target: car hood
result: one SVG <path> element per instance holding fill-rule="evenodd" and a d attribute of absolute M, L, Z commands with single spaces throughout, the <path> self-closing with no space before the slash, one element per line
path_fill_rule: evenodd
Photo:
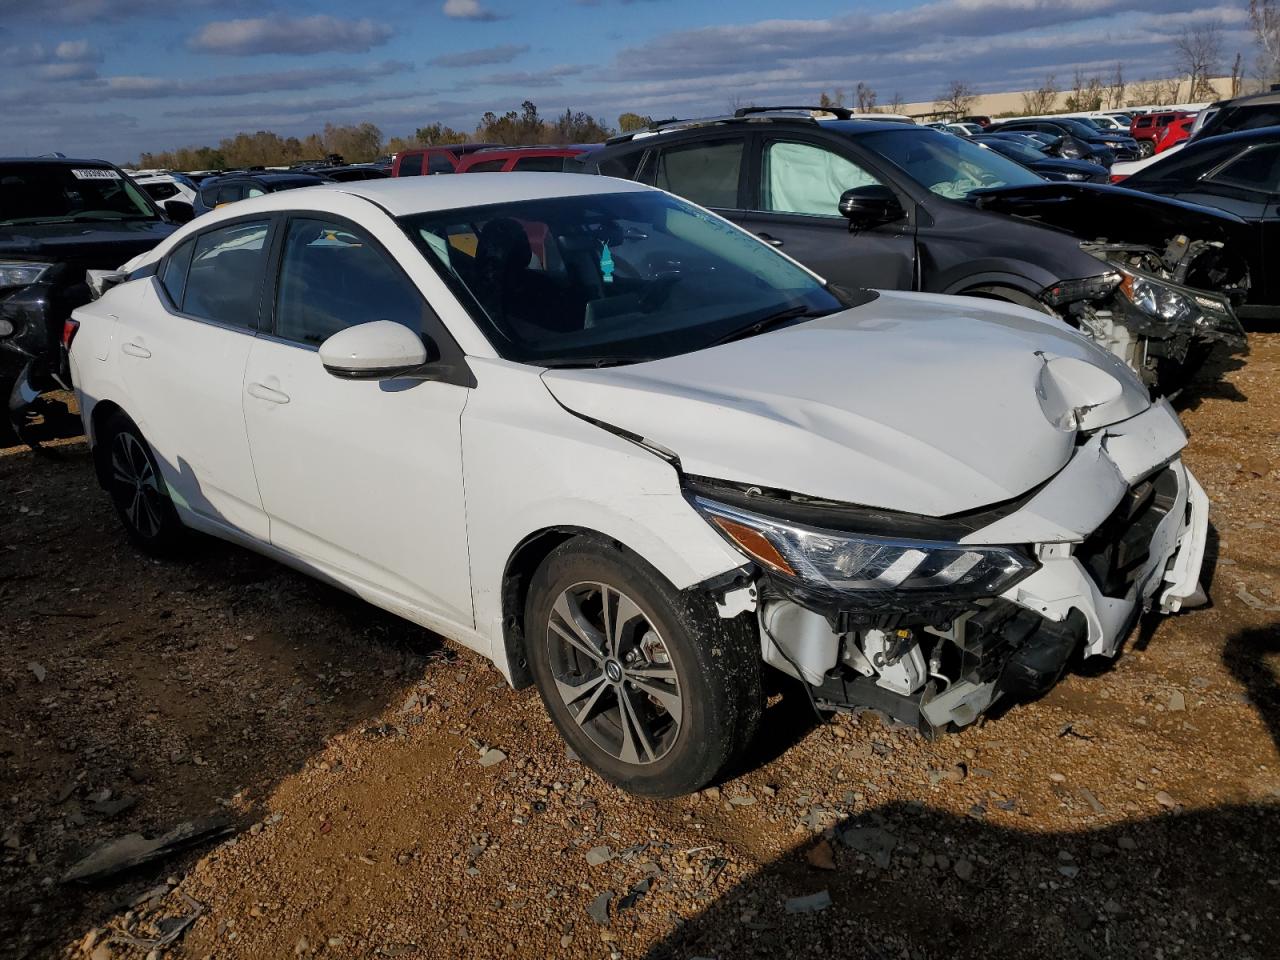
<path fill-rule="evenodd" d="M 973 196 L 979 208 L 1031 220 L 1053 226 L 1085 239 L 1093 240 L 1101 235 L 1112 241 L 1150 244 L 1161 247 L 1174 235 L 1185 233 L 1199 240 L 1230 240 L 1245 222 L 1235 215 L 1203 206 L 1103 184 L 1050 182 L 1040 185 L 983 190 Z"/>
<path fill-rule="evenodd" d="M 88 223 L 69 223 L 0 225 L 0 259 L 70 263 L 85 269 L 115 269 L 126 261 L 155 246 L 177 228 L 174 224 L 158 220 L 148 221 L 104 221 Z"/>
<path fill-rule="evenodd" d="M 1057 320 L 1015 306 L 966 298 L 883 292 L 876 300 L 837 314 L 689 354 L 623 367 L 545 371 L 542 380 L 560 403 L 570 411 L 675 453 L 687 474 L 778 489 L 824 499 L 931 516 L 946 516 L 1017 497 L 1048 479 L 1064 466 L 1076 446 L 1077 422 L 1088 428 L 1134 416 L 1150 404 L 1130 369 Z"/>

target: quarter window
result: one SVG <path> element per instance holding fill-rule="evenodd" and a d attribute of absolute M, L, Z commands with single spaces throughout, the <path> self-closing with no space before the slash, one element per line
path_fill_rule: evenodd
<path fill-rule="evenodd" d="M 401 158 L 399 169 L 399 176 L 414 176 L 422 174 L 422 169 L 423 155 L 419 153 L 412 153 L 406 155 Z"/>
<path fill-rule="evenodd" d="M 467 172 L 501 172 L 508 161 L 504 158 L 477 162 L 471 165 L 467 168 Z"/>
<path fill-rule="evenodd" d="M 533 172 L 563 172 L 566 158 L 561 156 L 535 156 L 533 157 L 523 157 L 516 160 L 513 169 L 518 171 Z"/>
<path fill-rule="evenodd" d="M 278 287 L 275 320 L 276 334 L 282 338 L 316 346 L 332 335 L 350 326 L 377 320 L 394 320 L 422 333 L 424 322 L 424 300 L 409 279 L 366 235 L 345 224 L 318 219 L 294 219 L 290 224 L 285 239 Z"/>
<path fill-rule="evenodd" d="M 738 187 L 744 147 L 742 139 L 709 143 L 702 143 L 667 149 L 661 152 L 655 175 L 655 186 L 673 193 L 706 207 L 731 209 L 738 207 Z"/>
<path fill-rule="evenodd" d="M 258 320 L 259 291 L 266 258 L 266 242 L 269 226 L 267 222 L 248 222 L 208 231 L 196 237 L 182 303 L 182 311 L 192 316 L 235 327 L 256 329 Z"/>
<path fill-rule="evenodd" d="M 840 217 L 838 204 L 841 193 L 850 189 L 879 184 L 879 180 L 852 161 L 829 150 L 812 144 L 778 141 L 769 144 L 765 151 L 762 181 L 762 209 L 766 211 L 822 216 Z"/>
<path fill-rule="evenodd" d="M 427 159 L 427 174 L 450 174 L 455 172 L 455 166 L 446 153 L 438 152 L 429 155 Z"/>
<path fill-rule="evenodd" d="M 1259 192 L 1274 193 L 1280 190 L 1280 178 L 1277 174 L 1277 162 L 1280 158 L 1280 147 L 1260 147 L 1247 151 L 1229 163 L 1209 178 L 1212 182 Z"/>

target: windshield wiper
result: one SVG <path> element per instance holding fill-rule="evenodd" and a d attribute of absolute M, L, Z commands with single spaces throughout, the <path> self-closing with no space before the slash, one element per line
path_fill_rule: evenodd
<path fill-rule="evenodd" d="M 769 315 L 746 326 L 732 331 L 711 342 L 707 347 L 712 347 L 759 334 L 772 327 L 779 326 L 796 319 L 815 319 L 827 315 L 829 311 L 814 311 L 804 304 L 799 304 Z"/>
<path fill-rule="evenodd" d="M 134 222 L 140 220 L 155 221 L 159 222 L 159 218 L 141 214 L 135 215 L 108 216 L 79 214 L 60 217 L 38 218 L 26 218 L 3 221 L 11 225 L 45 225 L 58 224 Z"/>
<path fill-rule="evenodd" d="M 644 356 L 587 356 L 583 357 L 567 357 L 536 359 L 529 361 L 536 365 L 554 369 L 561 368 L 600 368 L 646 362 L 657 358 Z"/>

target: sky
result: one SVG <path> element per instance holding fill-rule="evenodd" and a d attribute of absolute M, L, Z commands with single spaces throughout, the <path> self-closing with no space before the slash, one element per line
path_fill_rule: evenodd
<path fill-rule="evenodd" d="M 374 5 L 326 0 L 0 0 L 0 156 L 53 152 L 130 162 L 142 152 L 212 143 L 240 131 L 266 129 L 299 137 L 334 123 L 375 122 L 389 138 L 438 121 L 470 132 L 487 109 L 502 113 L 531 98 L 544 115 L 582 109 L 613 124 L 624 110 L 660 117 L 720 114 L 736 103 L 812 103 L 820 91 L 869 83 L 885 103 L 898 93 L 907 101 L 932 99 L 953 79 L 989 92 L 1033 88 L 1051 71 L 1067 84 L 1077 66 L 1110 74 L 1118 60 L 1129 80 L 1173 74 L 1172 42 L 1182 28 L 1216 20 L 1223 26 L 1225 73 L 1238 49 L 1252 62 L 1246 0 L 876 0 L 855 4 L 816 0 L 784 5 L 766 0 L 382 0 Z"/>

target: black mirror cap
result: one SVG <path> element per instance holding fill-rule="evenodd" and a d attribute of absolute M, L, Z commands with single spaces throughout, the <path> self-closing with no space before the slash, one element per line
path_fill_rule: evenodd
<path fill-rule="evenodd" d="M 186 201 L 177 199 L 168 201 L 164 205 L 165 211 L 171 221 L 177 224 L 187 224 L 196 217 L 193 205 Z"/>
<path fill-rule="evenodd" d="M 840 214 L 846 218 L 852 227 L 869 227 L 892 222 L 903 218 L 907 215 L 896 195 L 889 188 L 878 184 L 846 190 L 840 197 L 838 206 Z"/>

